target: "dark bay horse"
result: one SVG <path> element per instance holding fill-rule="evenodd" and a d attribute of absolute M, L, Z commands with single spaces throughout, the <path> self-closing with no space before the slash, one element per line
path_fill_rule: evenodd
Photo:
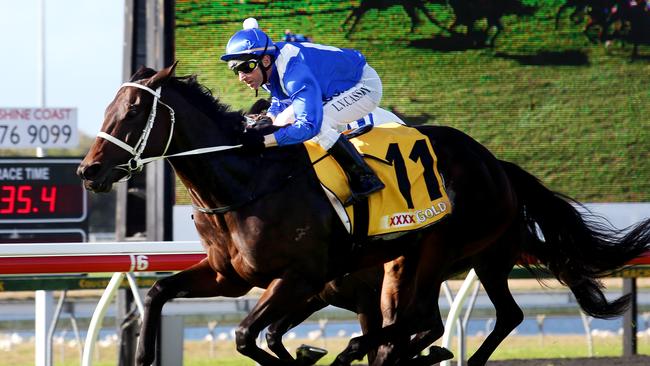
<path fill-rule="evenodd" d="M 77 171 L 87 189 L 98 192 L 110 191 L 113 183 L 138 172 L 144 163 L 165 156 L 189 192 L 196 210 L 193 218 L 208 257 L 193 267 L 157 282 L 146 295 L 144 317 L 137 352 L 137 365 L 148 365 L 152 363 L 163 303 L 177 297 L 241 296 L 255 286 L 267 289 L 236 330 L 236 349 L 263 365 L 291 365 L 256 346 L 256 338 L 263 329 L 300 309 L 330 281 L 362 268 L 385 263 L 379 302 L 382 316 L 382 328 L 350 341 L 349 346 L 337 358 L 334 365 L 345 365 L 380 346 L 373 365 L 404 364 L 414 353 L 409 343 L 411 334 L 433 341 L 444 333 L 437 302 L 440 286 L 447 274 L 481 255 L 488 261 L 504 263 L 501 270 L 475 268 L 479 272 L 496 278 L 488 292 L 497 309 L 514 312 L 516 323 L 522 319 L 507 288 L 507 274 L 519 254 L 500 242 L 525 227 L 533 233 L 538 226 L 544 235 L 542 249 L 534 252 L 542 262 L 577 294 L 581 306 L 592 314 L 618 313 L 626 300 L 606 301 L 595 279 L 647 250 L 650 240 L 650 220 L 638 225 L 630 234 L 618 239 L 589 227 L 568 202 L 543 187 L 537 180 L 513 164 L 498 161 L 485 147 L 453 128 L 427 126 L 417 127 L 435 147 L 442 175 L 453 206 L 453 213 L 437 224 L 395 238 L 379 237 L 353 243 L 314 175 L 303 145 L 267 149 L 260 154 L 238 149 L 245 127 L 244 117 L 218 102 L 194 78 L 174 78 L 172 66 L 159 71 L 142 69 L 122 86 L 107 109 L 101 132 Z M 495 348 L 513 326 L 507 323 L 489 336 L 478 352 Z M 512 323 L 513 316 L 497 312 L 501 320 Z M 480 356 L 472 365 L 484 364 L 488 357 Z"/>
<path fill-rule="evenodd" d="M 601 218 L 584 211 L 580 215 L 571 204 L 580 205 L 574 200 L 546 189 L 537 183 L 535 178 L 513 164 L 503 161 L 514 180 L 520 179 L 520 186 L 537 188 L 519 191 L 521 215 L 501 237 L 497 239 L 492 247 L 458 262 L 448 269 L 445 279 L 474 267 L 487 294 L 495 307 L 497 318 L 494 328 L 479 349 L 468 360 L 469 366 L 484 365 L 500 343 L 523 319 L 523 313 L 508 290 L 507 278 L 515 263 L 522 264 L 538 277 L 549 271 L 572 291 L 584 312 L 594 317 L 606 319 L 621 315 L 626 308 L 628 295 L 609 304 L 605 300 L 598 278 L 603 274 L 594 272 L 595 267 L 604 272 L 606 267 L 613 268 L 603 258 L 606 248 L 604 238 L 616 230 L 604 226 Z M 278 355 L 282 355 L 287 359 L 288 354 L 282 343 L 282 336 L 315 312 L 330 304 L 357 313 L 363 334 L 381 328 L 381 311 L 379 304 L 383 272 L 382 267 L 370 267 L 332 281 L 316 296 L 310 299 L 307 305 L 270 326 L 266 335 L 268 347 Z M 413 339 L 409 348 L 410 356 L 416 357 L 411 364 L 430 365 L 422 362 L 431 357 L 415 356 L 434 341 L 428 332 L 423 332 Z M 640 225 L 619 242 L 629 244 L 639 241 L 646 242 L 650 238 L 644 226 Z M 439 354 L 446 350 L 433 347 L 430 352 Z M 367 356 L 372 365 L 375 353 L 371 352 Z M 569 267 L 569 263 L 576 261 L 582 262 L 575 267 Z M 553 212 L 561 215 L 555 219 L 549 220 Z M 597 248 L 598 253 L 591 255 L 589 248 Z M 566 280 L 580 277 L 580 281 Z"/>

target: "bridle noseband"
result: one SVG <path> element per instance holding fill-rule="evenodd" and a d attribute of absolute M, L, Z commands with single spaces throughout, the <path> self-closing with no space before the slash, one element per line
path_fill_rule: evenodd
<path fill-rule="evenodd" d="M 119 181 L 129 180 L 133 172 L 140 172 L 145 164 L 156 159 L 149 160 L 153 158 L 142 159 L 141 156 L 145 149 L 152 129 L 155 122 L 155 118 L 157 113 L 157 104 L 159 103 L 164 106 L 169 110 L 171 123 L 170 131 L 167 143 L 162 153 L 163 157 L 164 156 L 170 144 L 175 124 L 175 112 L 170 106 L 160 100 L 162 87 L 158 87 L 155 91 L 147 86 L 133 82 L 124 82 L 119 89 L 126 87 L 135 87 L 149 92 L 154 98 L 148 119 L 138 142 L 132 147 L 125 142 L 115 137 L 104 132 L 98 132 L 97 137 L 103 138 L 125 150 L 133 156 L 127 163 L 115 166 L 115 168 L 127 171 L 127 176 Z"/>
<path fill-rule="evenodd" d="M 151 110 L 147 121 L 139 140 L 133 147 L 121 140 L 105 132 L 98 132 L 97 137 L 102 138 L 116 145 L 130 153 L 133 157 L 124 164 L 117 165 L 113 168 L 126 171 L 127 175 L 118 181 L 122 182 L 129 180 L 134 172 L 140 172 L 145 164 L 155 161 L 171 157 L 194 155 L 226 150 L 240 147 L 243 145 L 224 146 L 220 146 L 201 148 L 170 155 L 166 155 L 173 136 L 175 123 L 175 114 L 174 109 L 161 100 L 161 95 L 162 87 L 159 87 L 155 90 L 141 84 L 134 82 L 125 82 L 119 87 L 135 87 L 149 92 L 154 98 Z M 141 157 L 145 149 L 156 119 L 157 108 L 158 102 L 169 110 L 170 115 L 171 125 L 168 139 L 164 149 L 161 155 L 152 157 L 144 158 Z"/>

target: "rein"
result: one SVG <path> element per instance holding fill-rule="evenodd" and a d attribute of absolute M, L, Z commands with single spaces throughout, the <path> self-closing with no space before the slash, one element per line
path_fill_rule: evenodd
<path fill-rule="evenodd" d="M 207 208 L 198 206 L 192 203 L 192 208 L 201 213 L 212 215 L 217 214 L 222 214 L 227 212 L 232 211 L 269 194 L 280 190 L 287 187 L 287 183 L 299 176 L 297 173 L 293 175 L 289 175 L 287 176 L 277 184 L 270 188 L 253 195 L 252 195 L 245 200 L 240 202 L 229 205 L 213 208 Z"/>
<path fill-rule="evenodd" d="M 114 169 L 119 169 L 127 172 L 128 175 L 118 181 L 123 182 L 129 180 L 132 176 L 132 172 L 140 172 L 145 164 L 155 161 L 173 157 L 197 155 L 220 151 L 228 150 L 241 147 L 243 145 L 219 146 L 200 148 L 169 155 L 165 155 L 172 139 L 175 125 L 175 110 L 161 100 L 161 95 L 162 87 L 159 87 L 155 90 L 141 84 L 133 82 L 125 82 L 119 87 L 135 87 L 149 92 L 154 98 L 153 104 L 146 124 L 138 141 L 134 147 L 119 139 L 111 135 L 104 132 L 98 132 L 97 137 L 105 139 L 130 153 L 133 157 L 126 163 L 115 166 Z M 157 108 L 158 102 L 169 110 L 171 122 L 170 133 L 165 147 L 161 155 L 147 158 L 142 158 L 141 156 L 145 149 L 156 118 Z"/>

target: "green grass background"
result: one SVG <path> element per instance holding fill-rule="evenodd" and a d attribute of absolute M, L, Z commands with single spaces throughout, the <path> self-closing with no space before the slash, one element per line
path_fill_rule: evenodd
<path fill-rule="evenodd" d="M 632 61 L 629 56 L 632 47 L 616 43 L 607 50 L 601 45 L 590 44 L 581 32 L 582 26 L 569 23 L 567 12 L 558 31 L 554 29 L 554 15 L 562 0 L 526 0 L 539 7 L 533 17 L 507 16 L 503 18 L 505 29 L 493 49 L 465 49 L 420 14 L 422 25 L 411 34 L 409 18 L 401 6 L 394 6 L 382 11 L 372 10 L 366 13 L 349 39 L 344 38 L 342 22 L 358 2 L 317 0 L 309 1 L 176 1 L 176 57 L 180 62 L 177 75 L 194 74 L 223 102 L 243 110 L 255 101 L 254 93 L 238 81 L 219 59 L 230 36 L 241 28 L 242 20 L 250 16 L 258 18 L 261 27 L 275 40 L 280 40 L 285 28 L 314 37 L 314 42 L 360 49 L 382 77 L 384 87 L 383 106 L 398 112 L 411 122 L 452 126 L 466 132 L 485 145 L 499 158 L 515 162 L 539 177 L 550 187 L 585 202 L 633 202 L 650 201 L 650 121 L 650 87 L 647 80 L 650 75 L 649 48 L 641 46 L 641 59 Z M 427 4 L 429 11 L 444 24 L 450 24 L 454 15 L 446 5 Z M 438 50 L 430 46 L 448 43 L 459 50 Z"/>

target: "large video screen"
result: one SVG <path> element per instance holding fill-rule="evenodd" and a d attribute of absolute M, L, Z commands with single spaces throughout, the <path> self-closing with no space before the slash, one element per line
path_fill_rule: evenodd
<path fill-rule="evenodd" d="M 253 0 L 234 2 L 180 1 L 176 1 L 176 57 L 179 62 L 177 75 L 195 74 L 220 100 L 236 109 L 248 109 L 257 99 L 254 92 L 238 80 L 219 58 L 230 36 L 242 27 L 242 21 L 248 17 L 256 17 L 260 26 L 274 41 L 282 41 L 286 31 L 306 36 L 314 42 L 360 50 L 382 78 L 384 94 L 381 104 L 411 124 L 447 125 L 460 129 L 488 147 L 498 158 L 515 162 L 537 176 L 550 188 L 585 202 L 650 202 L 650 47 L 642 43 L 635 58 L 630 57 L 633 49 L 626 21 L 610 28 L 611 41 L 598 39 L 598 25 L 583 33 L 591 9 L 568 8 L 555 19 L 563 0 L 454 1 L 455 9 L 445 1 L 287 1 Z M 496 9 L 504 28 L 490 48 L 489 44 L 496 31 L 493 27 L 485 34 L 488 24 L 483 16 L 495 11 L 471 4 L 491 4 L 506 8 Z M 475 22 L 465 20 L 468 13 L 482 17 Z M 449 30 L 456 19 L 459 26 Z M 467 24 L 474 24 L 469 32 Z"/>

